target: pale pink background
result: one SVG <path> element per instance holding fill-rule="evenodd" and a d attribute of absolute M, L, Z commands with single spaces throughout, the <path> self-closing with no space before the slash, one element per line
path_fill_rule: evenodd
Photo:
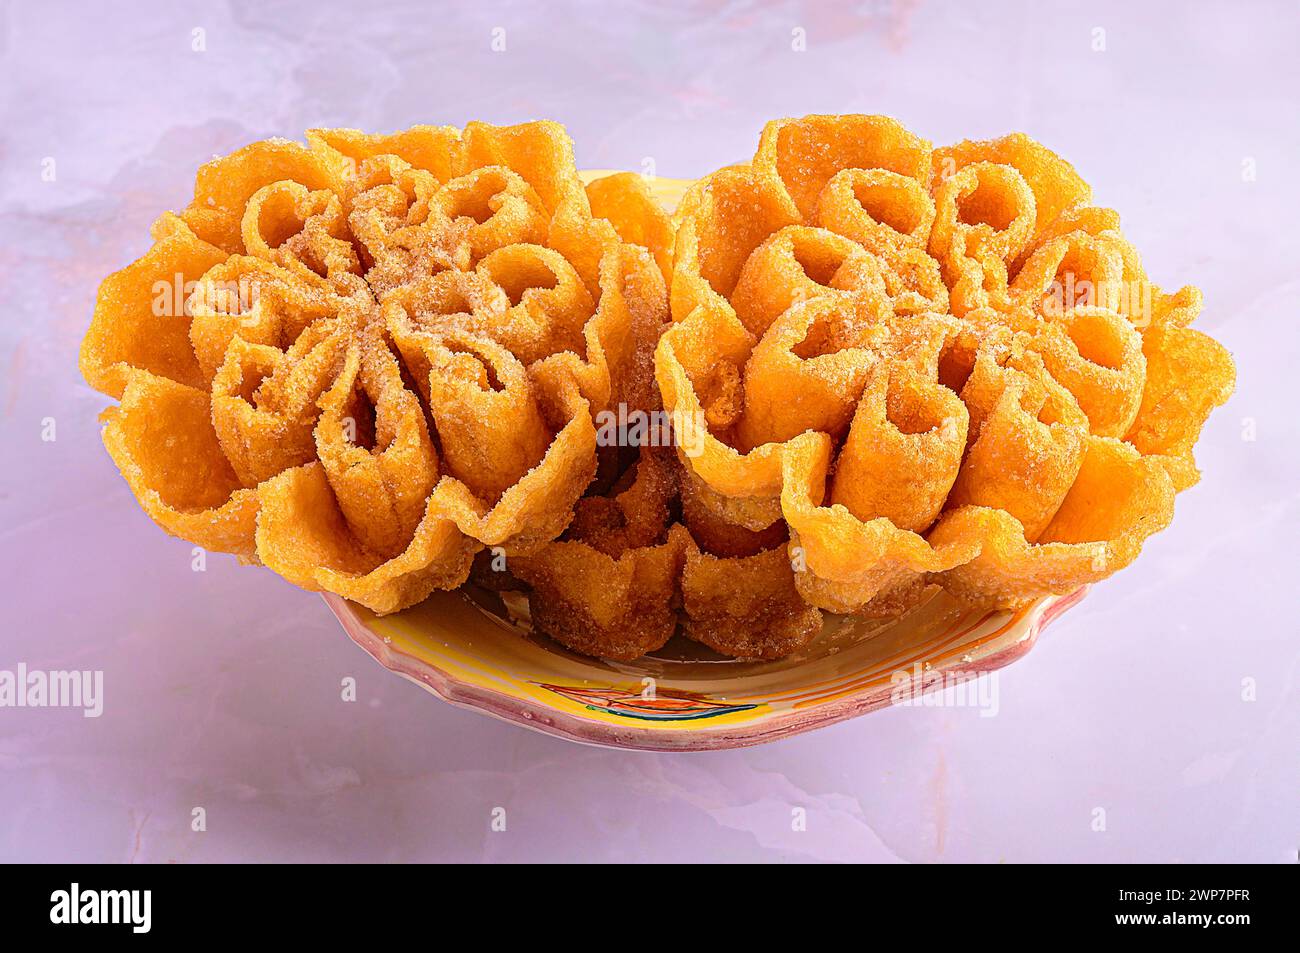
<path fill-rule="evenodd" d="M 423 5 L 261 2 L 240 5 L 6 4 L 0 8 L 0 459 L 0 567 L 5 609 L 0 665 L 104 670 L 107 711 L 96 721 L 69 710 L 0 710 L 0 859 L 116 861 L 345 860 L 518 860 L 1295 861 L 1300 840 L 1297 602 L 1297 212 L 1300 208 L 1300 20 L 1291 4 L 1048 4 L 864 3 L 837 14 L 817 5 L 560 6 L 532 4 L 433 13 Z M 1149 542 L 1141 559 L 1057 623 L 1034 653 L 1002 674 L 998 717 L 951 709 L 894 709 L 763 748 L 698 755 L 648 755 L 581 748 L 449 707 L 379 668 L 343 636 L 320 599 L 223 556 L 192 573 L 189 544 L 166 537 L 142 514 L 99 443 L 96 416 L 107 400 L 82 384 L 74 360 L 100 278 L 144 252 L 156 213 L 185 204 L 197 165 L 255 139 L 327 124 L 383 131 L 414 124 L 551 117 L 569 125 L 582 166 L 638 168 L 650 156 L 662 175 L 692 177 L 750 154 L 765 117 L 836 111 L 888 112 L 937 142 L 1024 129 L 1068 156 L 1123 218 L 1157 282 L 1201 285 L 1208 305 L 1199 324 L 1233 348 L 1240 374 L 1236 397 L 1209 422 L 1198 451 L 1205 481 L 1179 499 L 1175 526 Z M 357 678 L 359 702 L 340 702 L 340 678 Z M 207 808 L 208 832 L 190 832 L 192 807 Z M 488 831 L 495 806 L 508 809 L 508 832 Z M 807 832 L 791 831 L 791 808 L 807 808 Z M 492 28 L 506 28 L 507 52 L 490 52 Z M 807 30 L 807 52 L 791 51 L 793 28 Z M 39 439 L 45 417 L 56 419 L 57 441 Z M 206 30 L 206 52 L 191 51 L 192 29 Z M 41 181 L 44 158 L 56 159 L 57 181 Z M 1241 700 L 1245 678 L 1257 680 L 1257 701 Z M 1094 28 L 1105 29 L 1106 51 L 1093 52 Z M 1108 830 L 1091 829 L 1099 806 Z"/>

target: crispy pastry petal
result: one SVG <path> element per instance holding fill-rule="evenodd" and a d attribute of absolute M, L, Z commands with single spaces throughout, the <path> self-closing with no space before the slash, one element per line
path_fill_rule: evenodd
<path fill-rule="evenodd" d="M 719 557 L 704 553 L 692 544 L 687 547 L 681 582 L 683 606 L 685 614 L 684 633 L 690 638 L 726 655 L 767 659 L 783 658 L 805 646 L 822 631 L 822 610 L 805 602 L 795 584 L 795 575 L 785 545 L 747 556 Z"/>
<path fill-rule="evenodd" d="M 227 257 L 223 250 L 198 237 L 174 216 L 166 227 L 167 231 L 141 259 L 105 279 L 99 288 L 94 315 L 80 350 L 80 369 L 88 384 L 113 398 L 121 397 L 133 367 L 191 386 L 202 386 L 205 380 L 200 366 L 189 346 L 190 320 L 185 304 L 194 284 Z"/>
<path fill-rule="evenodd" d="M 940 581 L 946 589 L 973 603 L 1011 609 L 1050 593 L 1063 594 L 1106 577 L 1134 561 L 1145 538 L 1167 526 L 1173 514 L 1174 485 L 1159 458 L 1141 456 L 1135 449 L 1113 438 L 1088 437 L 1087 451 L 1077 479 L 1037 543 L 1027 542 L 1022 525 L 1007 512 L 984 507 L 962 506 L 945 513 L 928 537 L 934 547 L 975 545 L 979 555 L 944 572 Z"/>
<path fill-rule="evenodd" d="M 887 517 L 861 521 L 841 504 L 822 505 L 830 453 L 827 444 L 807 439 L 808 434 L 787 446 L 784 456 L 784 483 L 781 501 L 782 512 L 791 531 L 790 555 L 796 569 L 795 582 L 802 596 L 811 604 L 832 612 L 861 612 L 870 608 L 873 600 L 916 589 L 925 574 L 941 572 L 970 559 L 975 547 L 968 539 L 941 546 L 893 524 Z"/>
<path fill-rule="evenodd" d="M 587 184 L 586 191 L 593 215 L 608 220 L 623 241 L 646 249 L 653 257 L 667 286 L 672 276 L 672 259 L 675 236 L 674 226 L 670 216 L 659 206 L 644 176 L 623 172 L 597 178 Z"/>
<path fill-rule="evenodd" d="M 258 488 L 263 506 L 256 525 L 257 552 L 264 564 L 303 589 L 333 591 L 378 613 L 390 613 L 425 599 L 435 589 L 451 589 L 466 581 L 478 543 L 461 535 L 454 522 L 438 514 L 432 498 L 406 549 L 392 559 L 368 550 L 350 529 L 322 465 L 316 462 L 282 472 Z"/>
<path fill-rule="evenodd" d="M 681 526 L 675 526 L 662 545 L 628 549 L 616 559 L 583 542 L 551 542 L 534 556 L 511 559 L 512 572 L 531 586 L 530 607 L 533 623 L 538 629 L 575 651 L 618 660 L 631 660 L 662 647 L 675 632 L 678 584 L 689 536 Z"/>
<path fill-rule="evenodd" d="M 104 444 L 146 513 L 164 530 L 209 550 L 252 555 L 254 526 L 258 508 L 258 492 L 243 486 L 223 453 L 212 424 L 208 393 L 143 370 L 127 369 L 120 406 L 107 409 L 102 416 Z"/>
<path fill-rule="evenodd" d="M 1068 162 L 1025 134 L 1015 133 L 997 139 L 978 141 L 966 140 L 952 146 L 935 149 L 932 156 L 935 179 L 945 179 L 972 164 L 988 162 L 1015 168 L 1034 194 L 1034 235 L 1041 237 L 1047 228 L 1066 210 L 1086 204 L 1091 194 L 1091 189 Z"/>
<path fill-rule="evenodd" d="M 927 189 L 930 182 L 931 144 L 910 132 L 894 119 L 886 116 L 840 116 L 812 115 L 797 119 L 774 120 L 765 126 L 754 162 L 756 171 L 779 181 L 790 197 L 804 221 L 812 221 L 820 195 L 830 180 L 843 169 L 881 169 L 914 179 Z"/>
<path fill-rule="evenodd" d="M 1147 374 L 1140 406 L 1125 439 L 1145 455 L 1154 455 L 1163 460 L 1180 491 L 1196 483 L 1200 477 L 1192 457 L 1192 449 L 1210 412 L 1228 399 L 1234 387 L 1235 371 L 1230 355 L 1220 343 L 1200 332 L 1171 322 L 1153 325 L 1144 330 L 1142 347 L 1147 363 Z"/>

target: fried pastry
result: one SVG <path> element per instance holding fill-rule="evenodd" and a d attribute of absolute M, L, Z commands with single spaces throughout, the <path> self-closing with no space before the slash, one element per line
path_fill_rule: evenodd
<path fill-rule="evenodd" d="M 80 356 L 85 380 L 119 402 L 102 414 L 104 443 L 144 510 L 169 533 L 268 567 L 300 587 L 334 593 L 386 614 L 466 583 L 526 595 L 534 629 L 581 653 L 628 661 L 662 648 L 676 633 L 722 654 L 774 660 L 802 651 L 822 630 L 825 612 L 895 618 L 941 587 L 976 607 L 1013 608 L 1102 579 L 1135 560 L 1145 539 L 1171 521 L 1175 495 L 1199 480 L 1192 450 L 1209 413 L 1232 393 L 1235 369 L 1224 347 L 1191 326 L 1202 304 L 1194 286 L 1170 294 L 1151 283 L 1114 210 L 1091 206 L 1089 186 L 1067 162 L 1023 134 L 937 149 L 887 116 L 812 116 L 768 123 L 751 162 L 715 171 L 692 186 L 670 218 L 643 177 L 621 172 L 583 184 L 559 125 L 417 127 L 390 135 L 313 129 L 304 144 L 261 141 L 202 167 L 190 206 L 157 219 L 149 252 L 103 282 Z"/>
<path fill-rule="evenodd" d="M 797 590 L 809 604 L 829 611 L 876 615 L 902 612 L 936 584 L 975 604 L 1008 609 L 1100 579 L 1132 562 L 1145 538 L 1171 520 L 1174 495 L 1198 479 L 1191 450 L 1208 413 L 1232 393 L 1234 370 L 1225 348 L 1189 326 L 1200 307 L 1194 287 L 1169 295 L 1150 283 L 1113 210 L 1092 207 L 1088 185 L 1067 162 L 1023 134 L 936 149 L 886 116 L 811 116 L 768 123 L 751 163 L 719 170 L 696 184 L 681 203 L 670 297 L 673 323 L 659 341 L 655 367 L 665 407 L 695 421 L 700 453 L 680 455 L 699 523 L 724 550 L 734 534 L 783 532 Z"/>
<path fill-rule="evenodd" d="M 144 508 L 163 528 L 203 546 L 262 563 L 301 587 L 338 593 L 381 613 L 396 611 L 466 580 L 475 552 L 489 546 L 511 555 L 536 551 L 563 532 L 597 470 L 596 414 L 631 397 L 642 400 L 654 390 L 650 354 L 667 313 L 664 277 L 671 223 L 625 178 L 592 188 L 611 218 L 598 217 L 573 164 L 571 143 L 557 124 L 542 122 L 504 128 L 472 123 L 463 130 L 423 126 L 385 137 L 344 130 L 312 130 L 306 146 L 280 140 L 256 143 L 200 169 L 191 206 L 158 220 L 153 248 L 139 261 L 104 281 L 81 353 L 82 372 L 91 385 L 121 402 L 104 414 L 104 441 Z"/>

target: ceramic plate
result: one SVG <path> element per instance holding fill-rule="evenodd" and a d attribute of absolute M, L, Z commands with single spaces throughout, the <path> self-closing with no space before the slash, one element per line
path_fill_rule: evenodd
<path fill-rule="evenodd" d="M 436 593 L 422 604 L 384 618 L 332 594 L 324 597 L 352 639 L 385 667 L 420 684 L 444 700 L 570 740 L 614 747 L 654 750 L 707 750 L 760 744 L 833 723 L 915 697 L 916 692 L 957 685 L 1008 664 L 1028 652 L 1045 626 L 1083 597 L 1084 588 L 1064 597 L 1049 597 L 1015 613 L 969 611 L 942 591 L 902 618 L 879 623 L 828 615 L 825 633 L 795 656 L 773 662 L 726 659 L 678 635 L 656 654 L 628 664 L 580 656 L 528 629 L 526 601 L 511 593 L 507 603 L 496 594 L 468 587 L 464 591 Z"/>

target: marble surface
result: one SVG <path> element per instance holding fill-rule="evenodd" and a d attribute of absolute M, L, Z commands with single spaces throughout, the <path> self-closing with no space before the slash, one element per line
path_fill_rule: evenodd
<path fill-rule="evenodd" d="M 1290 4 L 956 4 L 936 3 L 794 4 L 473 5 L 439 14 L 423 3 L 367 5 L 260 3 L 0 6 L 0 281 L 0 570 L 6 611 L 0 666 L 103 671 L 103 716 L 66 709 L 0 708 L 0 860 L 165 861 L 307 860 L 915 861 L 1296 861 L 1300 838 L 1300 658 L 1295 581 L 1300 433 L 1295 403 L 1300 124 L 1300 16 Z M 1204 482 L 1179 498 L 1175 525 L 1149 542 L 1141 559 L 1054 625 L 1031 655 L 1001 673 L 996 718 L 969 708 L 896 708 L 766 747 L 697 755 L 652 755 L 582 748 L 453 708 L 384 671 L 347 640 L 319 599 L 223 556 L 192 572 L 190 544 L 166 537 L 142 514 L 99 443 L 96 416 L 107 401 L 82 383 L 74 362 L 99 280 L 144 252 L 156 213 L 185 204 L 197 165 L 255 139 L 327 124 L 382 131 L 420 122 L 554 118 L 569 125 L 582 166 L 640 169 L 649 158 L 661 175 L 692 177 L 751 154 L 763 119 L 792 113 L 888 112 L 937 142 L 1023 129 L 1070 157 L 1123 220 L 1157 282 L 1201 285 L 1208 303 L 1199 325 L 1228 343 L 1239 365 L 1237 395 L 1209 421 L 1198 451 Z M 346 677 L 356 678 L 357 701 L 340 699 Z M 490 49 L 496 28 L 505 29 L 505 52 Z"/>

